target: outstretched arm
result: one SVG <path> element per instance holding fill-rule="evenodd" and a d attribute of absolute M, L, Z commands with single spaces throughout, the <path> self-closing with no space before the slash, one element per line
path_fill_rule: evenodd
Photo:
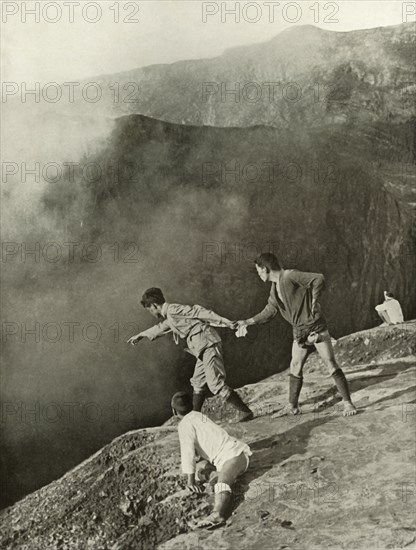
<path fill-rule="evenodd" d="M 271 293 L 269 297 L 268 302 L 264 309 L 259 313 L 251 318 L 238 322 L 238 326 L 246 325 L 263 324 L 268 322 L 276 316 L 278 310 L 277 305 L 274 298 Z"/>
<path fill-rule="evenodd" d="M 190 306 L 184 305 L 174 314 L 179 315 L 199 320 L 207 323 L 213 326 L 226 327 L 231 328 L 231 329 L 235 328 L 235 323 L 226 318 L 219 315 L 213 311 L 205 308 L 203 306 L 197 305 Z"/>
<path fill-rule="evenodd" d="M 131 345 L 136 345 L 141 339 L 146 338 L 152 341 L 172 331 L 166 319 L 161 322 L 146 330 L 141 332 L 138 334 L 131 337 L 127 342 L 133 344 Z"/>

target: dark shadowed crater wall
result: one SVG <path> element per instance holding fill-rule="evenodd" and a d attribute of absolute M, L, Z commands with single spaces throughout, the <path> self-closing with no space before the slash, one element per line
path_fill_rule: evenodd
<path fill-rule="evenodd" d="M 327 285 L 322 301 L 334 337 L 376 324 L 374 307 L 387 287 L 401 300 L 407 318 L 415 315 L 415 275 L 413 214 L 403 185 L 390 174 L 398 174 L 403 154 L 412 155 L 412 125 L 328 127 L 317 130 L 292 132 L 263 127 L 241 129 L 179 126 L 133 114 L 117 120 L 109 138 L 81 159 L 79 167 L 58 182 L 46 184 L 37 200 L 36 213 L 16 225 L 10 241 L 75 243 L 72 256 L 62 254 L 60 261 L 31 261 L 20 262 L 18 255 L 8 256 L 4 272 L 10 290 L 3 295 L 4 319 L 8 323 L 3 344 L 5 363 L 2 386 L 5 451 L 2 460 L 8 483 L 2 497 L 8 503 L 60 475 L 122 431 L 161 422 L 169 416 L 169 397 L 178 388 L 187 388 L 193 362 L 169 337 L 133 348 L 124 343 L 131 334 L 153 322 L 137 301 L 148 286 L 161 286 L 168 301 L 203 304 L 233 319 L 248 317 L 265 306 L 269 289 L 256 276 L 252 260 L 259 251 L 274 251 L 284 266 L 325 273 Z M 255 381 L 287 367 L 291 341 L 290 329 L 279 317 L 269 325 L 251 330 L 247 338 L 237 340 L 231 332 L 222 330 L 230 383 L 236 386 Z M 86 178 L 83 169 L 90 164 L 101 168 L 97 178 Z M 83 255 L 79 254 L 85 243 L 94 243 Z M 52 247 L 45 252 L 53 259 L 56 250 Z"/>

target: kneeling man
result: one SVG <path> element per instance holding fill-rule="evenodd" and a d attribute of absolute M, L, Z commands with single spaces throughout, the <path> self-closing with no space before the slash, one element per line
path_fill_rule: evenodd
<path fill-rule="evenodd" d="M 192 410 L 192 398 L 184 392 L 177 392 L 173 397 L 171 402 L 173 413 L 181 419 L 178 429 L 180 443 L 182 470 L 187 476 L 188 486 L 191 492 L 203 492 L 195 480 L 196 462 L 196 455 L 205 459 L 215 466 L 218 472 L 218 480 L 214 487 L 215 497 L 214 511 L 205 519 L 198 523 L 198 527 L 214 528 L 224 524 L 231 502 L 232 487 L 238 477 L 247 470 L 251 453 L 249 446 L 243 442 L 229 435 L 226 431 L 200 412 Z"/>

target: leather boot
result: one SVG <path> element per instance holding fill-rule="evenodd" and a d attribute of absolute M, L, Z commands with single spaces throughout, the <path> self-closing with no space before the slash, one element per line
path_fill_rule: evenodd
<path fill-rule="evenodd" d="M 225 491 L 224 492 L 216 493 L 215 495 L 215 499 L 214 512 L 218 514 L 221 518 L 225 519 L 229 515 L 229 511 L 232 503 L 232 493 Z"/>
<path fill-rule="evenodd" d="M 241 422 L 248 421 L 253 419 L 254 415 L 250 408 L 244 403 L 239 395 L 233 390 L 232 390 L 227 400 L 230 403 L 239 411 L 243 413 L 238 420 Z"/>
<path fill-rule="evenodd" d="M 300 394 L 303 384 L 303 377 L 298 377 L 291 374 L 289 376 L 289 402 L 290 406 L 294 409 L 298 409 L 298 403 Z"/>

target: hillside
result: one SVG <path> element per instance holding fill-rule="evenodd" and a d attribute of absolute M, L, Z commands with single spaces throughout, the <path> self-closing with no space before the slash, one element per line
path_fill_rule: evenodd
<path fill-rule="evenodd" d="M 146 66 L 126 72 L 92 77 L 81 81 L 79 90 L 92 82 L 97 83 L 102 94 L 98 102 L 87 102 L 79 91 L 73 103 L 64 100 L 52 106 L 62 112 L 92 116 L 119 116 L 127 114 L 141 114 L 169 122 L 191 125 L 230 126 L 244 127 L 262 124 L 282 128 L 307 125 L 312 126 L 359 121 L 364 122 L 402 122 L 414 115 L 415 85 L 414 53 L 415 49 L 414 23 L 405 23 L 401 25 L 344 32 L 327 31 L 310 25 L 296 26 L 285 30 L 267 42 L 233 48 L 214 58 L 180 61 L 175 63 Z M 27 103 L 27 109 L 51 109 L 51 103 L 42 102 L 34 106 Z M 139 52 L 136 63 L 140 64 Z"/>
<path fill-rule="evenodd" d="M 335 346 L 338 359 L 345 369 L 359 414 L 347 419 L 339 415 L 338 401 L 319 359 L 313 354 L 308 363 L 300 417 L 271 419 L 270 414 L 286 403 L 287 373 L 277 374 L 240 390 L 250 401 L 256 412 L 256 419 L 244 425 L 229 423 L 232 419 L 211 400 L 211 410 L 221 417 L 227 430 L 250 444 L 253 454 L 249 469 L 238 486 L 233 513 L 225 527 L 214 532 L 192 531 L 193 521 L 205 513 L 213 497 L 187 496 L 179 469 L 179 453 L 176 428 L 172 426 L 131 431 L 119 437 L 61 478 L 0 513 L 0 542 L 3 548 L 14 550 L 86 550 L 149 550 L 157 547 L 164 550 L 257 548 L 328 549 L 347 548 L 364 549 L 415 548 L 416 532 L 414 524 L 415 495 L 414 446 L 415 408 L 416 324 L 414 320 L 399 326 L 366 330 L 340 339 Z"/>

